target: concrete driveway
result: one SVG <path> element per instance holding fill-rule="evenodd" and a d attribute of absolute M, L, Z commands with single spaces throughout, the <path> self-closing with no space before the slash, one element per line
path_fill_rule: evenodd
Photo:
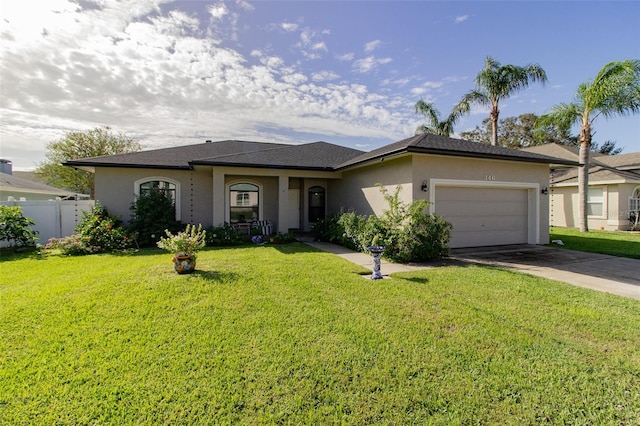
<path fill-rule="evenodd" d="M 640 260 L 577 251 L 553 247 L 532 245 L 516 245 L 512 246 L 486 247 L 466 249 L 455 249 L 451 250 L 450 258 L 459 261 L 492 265 L 527 273 L 592 289 L 611 293 L 640 300 Z"/>

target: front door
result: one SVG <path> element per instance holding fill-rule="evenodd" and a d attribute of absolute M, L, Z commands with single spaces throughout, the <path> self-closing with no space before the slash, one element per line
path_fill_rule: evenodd
<path fill-rule="evenodd" d="M 308 209 L 308 220 L 310 223 L 314 223 L 325 218 L 325 189 L 319 186 L 314 186 L 309 188 L 308 197 L 309 208 Z"/>
<path fill-rule="evenodd" d="M 300 229 L 300 218 L 299 211 L 300 205 L 299 201 L 300 195 L 300 189 L 289 189 L 288 194 L 288 207 L 289 211 L 287 217 L 287 228 L 292 229 Z"/>

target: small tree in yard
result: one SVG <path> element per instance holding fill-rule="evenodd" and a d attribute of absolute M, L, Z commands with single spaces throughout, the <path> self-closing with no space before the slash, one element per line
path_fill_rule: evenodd
<path fill-rule="evenodd" d="M 175 207 L 173 199 L 168 193 L 158 190 L 152 190 L 137 197 L 130 207 L 133 215 L 129 224 L 129 229 L 138 235 L 138 242 L 141 247 L 150 247 L 155 246 L 158 240 L 165 235 L 165 230 L 172 232 L 176 232 L 183 229 L 182 223 L 175 219 Z"/>
<path fill-rule="evenodd" d="M 6 241 L 13 245 L 19 246 L 35 246 L 37 241 L 37 235 L 39 232 L 31 228 L 35 223 L 34 219 L 23 216 L 20 206 L 4 206 L 0 205 L 0 241 Z"/>

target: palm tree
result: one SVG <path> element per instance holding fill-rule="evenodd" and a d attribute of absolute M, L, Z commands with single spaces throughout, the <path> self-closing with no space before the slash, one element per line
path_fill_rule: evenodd
<path fill-rule="evenodd" d="M 416 134 L 425 133 L 430 133 L 448 137 L 454 132 L 453 127 L 466 111 L 462 110 L 456 106 L 446 120 L 440 121 L 440 113 L 432 103 L 419 100 L 415 105 L 415 113 L 424 115 L 428 123 L 418 127 L 415 132 Z"/>
<path fill-rule="evenodd" d="M 465 94 L 455 109 L 465 112 L 469 112 L 471 104 L 478 104 L 490 107 L 490 118 L 492 125 L 492 145 L 497 145 L 498 136 L 497 132 L 499 115 L 499 101 L 510 96 L 527 87 L 530 83 L 539 82 L 543 84 L 547 81 L 546 72 L 537 64 L 529 64 L 523 67 L 512 65 L 502 65 L 495 59 L 487 56 L 484 68 L 478 74 L 475 80 L 477 88 Z"/>
<path fill-rule="evenodd" d="M 580 167 L 578 177 L 580 212 L 580 232 L 588 232 L 587 209 L 588 174 L 589 166 L 589 155 L 592 139 L 592 123 L 600 116 L 608 118 L 636 113 L 640 111 L 640 60 L 625 60 L 606 64 L 598 73 L 594 81 L 581 84 L 578 89 L 573 103 L 555 105 L 549 113 L 540 118 L 540 124 L 553 123 L 567 125 L 580 124 L 579 143 L 580 147 L 579 154 Z"/>

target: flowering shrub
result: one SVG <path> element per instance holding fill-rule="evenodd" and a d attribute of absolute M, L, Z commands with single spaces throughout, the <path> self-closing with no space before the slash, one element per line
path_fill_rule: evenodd
<path fill-rule="evenodd" d="M 185 231 L 178 232 L 177 234 L 172 234 L 169 230 L 165 230 L 166 236 L 161 238 L 157 245 L 159 248 L 164 249 L 175 254 L 181 254 L 193 256 L 201 249 L 205 246 L 206 231 L 202 230 L 202 224 L 197 227 L 187 224 Z"/>
<path fill-rule="evenodd" d="M 90 212 L 85 212 L 80 222 L 75 229 L 75 233 L 71 236 L 58 239 L 50 239 L 45 248 L 56 248 L 61 250 L 65 254 L 77 255 L 102 252 L 124 250 L 132 247 L 136 239 L 129 234 L 126 228 L 119 226 L 120 220 L 109 215 L 105 208 L 97 202 Z"/>

